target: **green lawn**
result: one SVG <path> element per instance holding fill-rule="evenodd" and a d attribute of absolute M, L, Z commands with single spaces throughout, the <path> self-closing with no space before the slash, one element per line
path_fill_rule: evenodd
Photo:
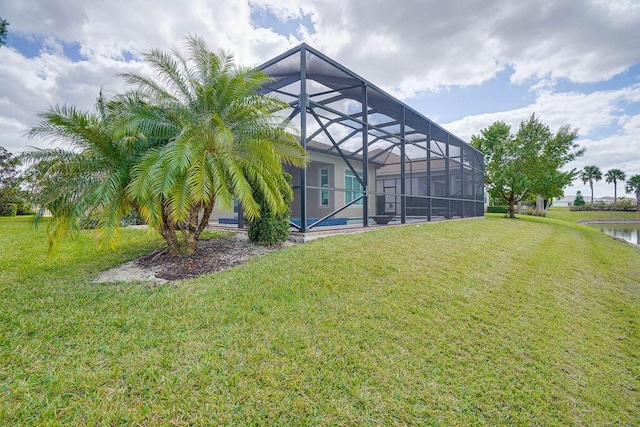
<path fill-rule="evenodd" d="M 565 207 L 551 207 L 547 216 L 554 219 L 558 219 L 571 222 L 580 222 L 596 220 L 629 220 L 640 221 L 640 212 L 636 211 L 626 211 L 622 212 L 608 211 L 571 211 Z"/>
<path fill-rule="evenodd" d="M 125 230 L 122 248 L 116 252 L 98 251 L 91 232 L 82 233 L 78 242 L 66 242 L 54 257 L 46 257 L 43 231 L 34 231 L 26 221 L 0 218 L 0 425 L 417 425 L 636 425 L 640 417 L 640 250 L 589 228 L 557 219 L 535 218 L 490 218 L 386 228 L 363 234 L 326 238 L 274 252 L 227 272 L 157 287 L 136 283 L 97 285 L 90 283 L 97 272 L 156 248 L 161 242 L 138 230 Z"/>

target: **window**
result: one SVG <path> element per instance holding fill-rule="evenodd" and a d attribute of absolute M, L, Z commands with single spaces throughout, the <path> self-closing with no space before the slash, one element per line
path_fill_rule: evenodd
<path fill-rule="evenodd" d="M 329 187 L 329 169 L 320 169 L 320 187 L 327 188 Z M 329 206 L 329 190 L 321 190 L 321 197 L 320 204 L 323 206 Z"/>
<path fill-rule="evenodd" d="M 345 193 L 345 203 L 349 203 L 353 200 L 361 196 L 363 188 L 359 181 L 356 177 L 351 170 L 345 170 L 345 189 L 347 190 Z M 363 200 L 361 199 L 353 204 L 357 205 L 363 205 Z M 348 191 L 350 190 L 358 190 L 356 191 Z"/>

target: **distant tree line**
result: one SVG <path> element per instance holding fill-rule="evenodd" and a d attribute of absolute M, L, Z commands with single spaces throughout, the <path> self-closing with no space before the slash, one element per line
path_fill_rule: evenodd
<path fill-rule="evenodd" d="M 614 209 L 618 205 L 617 188 L 618 183 L 625 183 L 626 179 L 625 189 L 626 193 L 635 193 L 636 201 L 636 209 L 640 212 L 640 205 L 639 201 L 640 197 L 640 174 L 633 175 L 627 179 L 626 173 L 621 170 L 616 168 L 610 169 L 603 175 L 599 167 L 592 165 L 586 165 L 580 173 L 580 178 L 584 184 L 589 183 L 591 194 L 591 206 L 594 206 L 594 200 L 593 187 L 594 183 L 600 181 L 604 178 L 607 183 L 612 183 L 614 187 L 614 196 L 613 205 Z M 586 204 L 583 199 L 576 202 L 574 200 L 574 205 L 579 206 Z"/>
<path fill-rule="evenodd" d="M 9 216 L 30 214 L 30 207 L 26 200 L 26 192 L 20 186 L 19 172 L 18 168 L 20 164 L 20 160 L 0 145 L 0 216 Z"/>

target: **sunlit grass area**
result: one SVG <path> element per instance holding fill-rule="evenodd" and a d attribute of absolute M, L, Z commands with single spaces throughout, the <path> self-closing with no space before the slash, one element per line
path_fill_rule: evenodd
<path fill-rule="evenodd" d="M 0 219 L 0 425 L 139 425 L 634 425 L 640 417 L 640 250 L 591 229 L 551 218 L 487 218 L 388 228 L 361 234 L 325 238 L 273 252 L 232 270 L 187 281 L 152 287 L 139 283 L 91 284 L 97 272 L 156 248 L 161 243 L 141 230 L 125 230 L 119 251 L 97 250 L 93 233 L 82 232 L 78 241 L 64 243 L 55 257 L 47 257 L 43 231 L 34 231 L 27 221 Z"/>
<path fill-rule="evenodd" d="M 560 219 L 564 221 L 575 222 L 580 222 L 598 220 L 629 220 L 640 221 L 640 212 L 634 211 L 571 211 L 566 207 L 551 207 L 547 215 L 549 218 Z"/>

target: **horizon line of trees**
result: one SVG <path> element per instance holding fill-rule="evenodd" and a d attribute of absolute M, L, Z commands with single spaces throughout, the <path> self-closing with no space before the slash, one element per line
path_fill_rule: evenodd
<path fill-rule="evenodd" d="M 640 212 L 640 174 L 638 174 L 631 176 L 627 179 L 626 173 L 617 168 L 610 169 L 603 175 L 599 167 L 595 165 L 586 165 L 580 173 L 580 178 L 584 184 L 589 183 L 591 194 L 591 205 L 594 205 L 594 200 L 593 185 L 604 178 L 607 183 L 612 183 L 614 186 L 614 200 L 613 202 L 614 208 L 617 204 L 617 187 L 618 183 L 626 183 L 624 188 L 626 193 L 635 193 L 636 199 L 636 209 Z"/>

